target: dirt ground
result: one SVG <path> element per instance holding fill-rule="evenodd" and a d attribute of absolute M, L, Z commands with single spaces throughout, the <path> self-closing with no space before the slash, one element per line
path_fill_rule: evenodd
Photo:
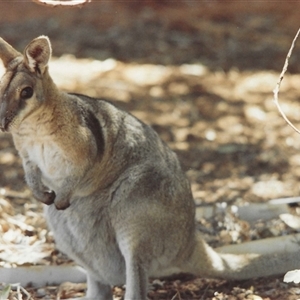
<path fill-rule="evenodd" d="M 40 6 L 29 1 L 10 1 L 0 0 L 0 36 L 21 51 L 32 38 L 42 34 L 49 35 L 53 45 L 54 58 L 49 68 L 56 83 L 64 90 L 81 93 L 113 101 L 118 106 L 129 111 L 153 127 L 178 155 L 191 182 L 193 194 L 197 205 L 225 205 L 230 206 L 264 202 L 273 198 L 299 196 L 298 181 L 300 177 L 300 136 L 290 128 L 280 116 L 274 104 L 272 91 L 275 87 L 288 50 L 299 25 L 299 15 L 300 3 L 293 1 L 114 1 L 94 1 L 81 9 L 51 8 Z M 53 238 L 46 225 L 42 215 L 42 205 L 33 199 L 24 182 L 22 166 L 9 135 L 0 132 L 0 267 L 28 264 L 56 264 L 65 263 L 69 260 L 56 250 Z M 194 278 L 188 275 L 172 280 L 152 280 L 149 299 L 254 300 L 300 299 L 299 285 L 283 283 L 282 277 L 232 282 Z M 250 224 L 228 213 L 207 218 L 198 218 L 199 228 L 208 242 L 213 246 L 283 235 L 296 232 L 300 229 L 292 229 L 279 218 Z M 289 73 L 285 76 L 280 93 L 282 107 L 291 121 L 300 129 L 300 107 L 299 70 L 300 46 L 297 46 L 290 60 Z M 58 293 L 62 299 L 82 294 L 83 286 L 70 285 L 62 287 L 26 288 L 34 299 L 54 299 Z M 116 299 L 121 299 L 124 292 L 123 287 L 115 287 L 114 292 Z M 11 293 L 12 300 L 16 293 Z"/>

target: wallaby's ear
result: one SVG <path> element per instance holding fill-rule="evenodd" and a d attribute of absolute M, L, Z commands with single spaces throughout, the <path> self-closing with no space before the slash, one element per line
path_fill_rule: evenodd
<path fill-rule="evenodd" d="M 21 56 L 22 55 L 9 44 L 1 38 L 0 39 L 0 57 L 3 62 L 5 68 L 7 68 L 10 62 L 14 59 L 19 56 Z"/>
<path fill-rule="evenodd" d="M 24 61 L 26 65 L 31 72 L 39 71 L 43 74 L 45 70 L 51 57 L 52 50 L 49 38 L 45 36 L 41 36 L 31 41 L 27 46 L 24 51 Z"/>

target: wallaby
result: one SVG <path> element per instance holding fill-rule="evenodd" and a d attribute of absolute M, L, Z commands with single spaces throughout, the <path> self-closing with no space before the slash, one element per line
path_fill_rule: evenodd
<path fill-rule="evenodd" d="M 50 227 L 54 234 L 58 248 L 86 269 L 88 284 L 86 299 L 112 300 L 111 285 L 126 285 L 125 300 L 146 300 L 148 278 L 167 276 L 178 273 L 191 273 L 197 276 L 231 279 L 241 279 L 280 274 L 300 266 L 300 253 L 280 253 L 276 255 L 243 254 L 239 255 L 218 253 L 205 243 L 195 228 L 195 207 L 189 183 L 176 156 L 153 129 L 130 114 L 105 101 L 78 94 L 68 94 L 57 89 L 48 72 L 48 65 L 52 51 L 49 39 L 43 35 L 29 42 L 22 55 L 6 42 L 0 38 L 0 56 L 6 69 L 0 84 L 0 126 L 3 131 L 11 133 L 16 147 L 22 159 L 26 180 L 35 198 L 46 204 L 45 214 Z"/>

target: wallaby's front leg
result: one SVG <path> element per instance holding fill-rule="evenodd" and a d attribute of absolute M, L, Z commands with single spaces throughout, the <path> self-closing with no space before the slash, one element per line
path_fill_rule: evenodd
<path fill-rule="evenodd" d="M 26 181 L 32 192 L 34 197 L 35 198 L 39 201 L 40 201 L 48 205 L 53 204 L 56 196 L 54 191 L 52 191 L 48 188 L 42 183 L 42 174 L 40 170 L 37 165 L 28 160 L 24 162 L 25 177 Z"/>
<path fill-rule="evenodd" d="M 60 210 L 65 209 L 70 206 L 70 199 L 73 191 L 76 185 L 76 181 L 71 178 L 67 178 L 61 181 L 61 187 L 55 191 L 55 192 L 44 185 L 42 181 L 42 173 L 38 166 L 28 160 L 24 163 L 25 175 L 25 179 L 33 194 L 34 198 L 48 205 L 55 204 L 56 208 Z"/>

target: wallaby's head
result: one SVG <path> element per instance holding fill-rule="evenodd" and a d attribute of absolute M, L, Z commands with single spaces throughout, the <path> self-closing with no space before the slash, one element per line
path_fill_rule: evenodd
<path fill-rule="evenodd" d="M 0 37 L 0 58 L 3 62 L 6 71 L 0 82 L 0 129 L 3 131 L 13 131 L 26 117 L 32 113 L 46 101 L 47 81 L 50 80 L 47 67 L 51 54 L 51 45 L 47 36 L 41 36 L 29 42 L 22 55 Z"/>

